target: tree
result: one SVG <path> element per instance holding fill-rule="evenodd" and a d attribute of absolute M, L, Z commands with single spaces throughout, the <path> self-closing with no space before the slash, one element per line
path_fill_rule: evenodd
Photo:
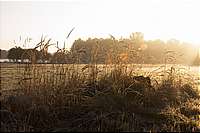
<path fill-rule="evenodd" d="M 71 64 L 72 63 L 72 59 L 71 58 L 70 53 L 58 52 L 57 52 L 53 54 L 51 61 L 51 63 L 55 63 L 58 64 L 56 63 L 61 64 L 65 64 L 66 63 Z"/>
<path fill-rule="evenodd" d="M 0 49 L 0 59 L 7 59 L 8 51 Z"/>
<path fill-rule="evenodd" d="M 130 39 L 134 45 L 137 49 L 140 48 L 141 44 L 145 43 L 144 42 L 144 37 L 143 33 L 139 32 L 134 32 L 136 33 L 132 33 L 130 36 Z"/>
<path fill-rule="evenodd" d="M 24 52 L 25 51 L 21 48 L 16 46 L 17 47 L 11 48 L 8 52 L 8 59 L 10 59 L 14 61 L 14 62 L 18 62 L 20 59 L 21 61 L 22 55 Z"/>

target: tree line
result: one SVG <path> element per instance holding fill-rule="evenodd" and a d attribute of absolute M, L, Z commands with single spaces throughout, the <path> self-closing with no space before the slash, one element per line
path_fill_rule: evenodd
<path fill-rule="evenodd" d="M 48 52 L 48 48 L 52 45 L 47 41 L 49 43 L 44 43 L 44 40 L 37 44 L 35 48 L 29 49 L 22 49 L 21 47 L 17 47 L 11 48 L 8 52 L 8 59 L 9 59 L 15 62 L 21 61 L 22 62 L 26 60 L 33 63 L 55 63 L 72 64 L 70 63 L 85 64 L 93 63 L 102 64 L 130 63 L 149 64 L 159 64 L 168 63 L 187 64 L 191 64 L 198 52 L 198 49 L 197 49 L 191 45 L 186 43 L 182 43 L 175 39 L 168 40 L 167 42 L 158 39 L 156 40 L 144 40 L 144 35 L 140 32 L 135 32 L 130 35 L 129 38 L 123 38 L 117 39 L 111 35 L 107 38 L 89 38 L 86 40 L 79 39 L 75 40 L 73 44 L 69 50 L 63 49 L 58 48 L 57 52 L 52 54 Z M 58 41 L 57 44 L 53 44 L 58 46 Z"/>

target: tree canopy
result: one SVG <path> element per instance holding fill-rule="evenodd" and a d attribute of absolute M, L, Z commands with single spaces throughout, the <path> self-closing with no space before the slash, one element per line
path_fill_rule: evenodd
<path fill-rule="evenodd" d="M 141 32 L 137 32 L 131 34 L 129 38 L 123 38 L 117 39 L 111 35 L 107 38 L 89 38 L 86 40 L 79 39 L 75 40 L 69 51 L 65 49 L 59 49 L 56 53 L 51 54 L 47 52 L 48 48 L 51 44 L 49 43 L 51 39 L 50 39 L 45 43 L 45 39 L 41 39 L 41 42 L 39 43 L 35 49 L 21 49 L 23 48 L 17 47 L 11 48 L 9 51 L 8 58 L 16 62 L 23 57 L 23 59 L 29 59 L 32 63 L 35 59 L 37 63 L 38 61 L 43 62 L 47 61 L 51 63 L 79 63 L 84 64 L 93 63 L 102 64 L 109 63 L 107 64 L 124 63 L 157 64 L 169 63 L 186 64 L 192 64 L 191 59 L 194 59 L 198 50 L 193 47 L 189 44 L 185 43 L 181 43 L 181 42 L 175 39 L 168 40 L 167 42 L 158 39 L 156 40 L 144 40 L 144 36 Z M 42 49 L 38 50 L 36 49 L 38 46 Z M 41 48 L 43 46 L 44 48 Z"/>

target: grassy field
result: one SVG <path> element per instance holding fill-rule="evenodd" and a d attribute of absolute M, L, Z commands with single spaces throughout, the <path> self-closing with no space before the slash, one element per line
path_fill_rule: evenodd
<path fill-rule="evenodd" d="M 58 76 L 54 76 L 57 75 L 61 75 L 65 74 L 66 76 L 66 71 L 70 72 L 70 69 L 72 73 L 74 70 L 80 74 L 85 74 L 83 75 L 87 76 L 90 70 L 86 68 L 90 65 L 84 64 L 79 65 L 81 64 L 76 65 L 72 64 L 39 64 L 33 65 L 5 63 L 1 63 L 1 77 L 0 75 L 1 81 L 1 89 L 4 90 L 10 90 L 15 89 L 18 85 L 20 81 L 27 79 L 31 80 L 32 78 L 39 79 L 44 78 L 44 76 L 53 76 L 56 82 L 56 78 L 61 78 Z M 197 86 L 197 87 L 200 86 L 200 67 L 194 67 L 179 65 L 168 65 L 166 66 L 161 64 L 159 65 L 155 65 L 141 64 L 143 65 L 135 64 L 130 64 L 128 65 L 122 65 L 119 67 L 123 67 L 127 70 L 126 71 L 136 76 L 140 75 L 147 76 L 151 77 L 152 80 L 156 80 L 158 82 L 163 81 L 161 80 L 167 77 L 165 77 L 167 72 L 172 66 L 176 68 L 176 73 L 180 78 L 182 82 L 193 82 L 190 84 L 193 84 Z M 96 68 L 98 73 L 97 75 L 98 77 L 110 72 L 117 67 L 115 66 L 117 65 L 97 65 Z M 32 77 L 35 76 L 37 77 Z"/>
<path fill-rule="evenodd" d="M 117 65 L 88 65 L 84 64 L 80 65 L 73 64 L 69 65 L 55 64 L 39 64 L 35 65 L 27 64 L 1 64 L 1 131 L 101 131 L 179 131 L 200 131 L 200 98 L 198 89 L 199 81 L 199 68 L 175 65 L 125 65 L 121 64 Z"/>

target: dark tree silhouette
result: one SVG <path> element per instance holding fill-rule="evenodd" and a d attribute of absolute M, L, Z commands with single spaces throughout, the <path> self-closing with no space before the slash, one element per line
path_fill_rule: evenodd
<path fill-rule="evenodd" d="M 18 62 L 21 58 L 24 51 L 22 48 L 18 47 L 13 47 L 15 48 L 11 48 L 8 52 L 8 59 L 10 59 L 15 62 Z"/>

